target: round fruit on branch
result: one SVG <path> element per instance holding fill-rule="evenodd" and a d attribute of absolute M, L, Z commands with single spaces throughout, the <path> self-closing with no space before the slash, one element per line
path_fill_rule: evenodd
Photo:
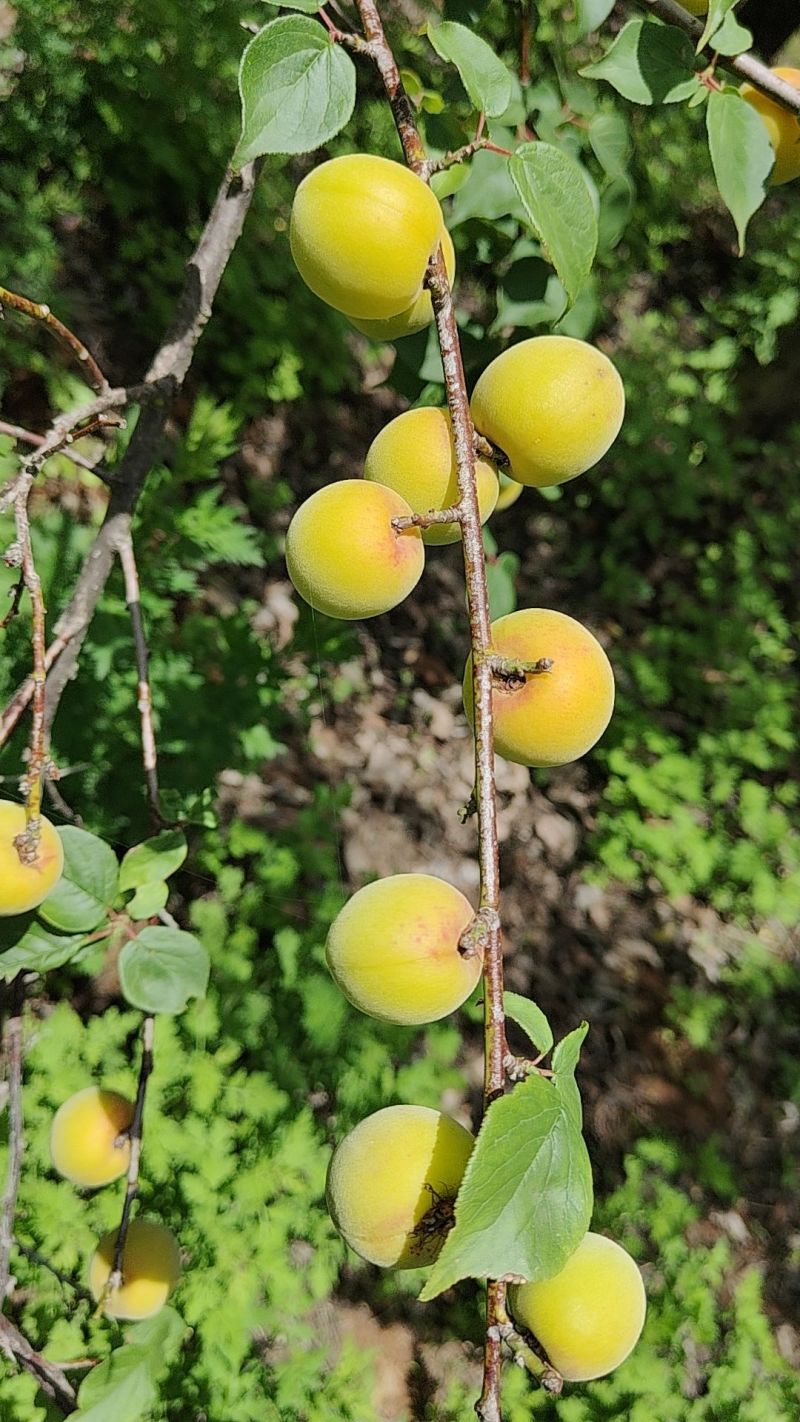
<path fill-rule="evenodd" d="M 126 1173 L 130 1158 L 130 1144 L 127 1134 L 134 1116 L 134 1104 L 120 1094 L 90 1085 L 72 1096 L 60 1106 L 53 1119 L 50 1138 L 50 1152 L 55 1169 L 74 1184 L 86 1188 L 95 1188 L 107 1184 Z"/>
<path fill-rule="evenodd" d="M 603 1377 L 619 1366 L 634 1348 L 642 1332 L 646 1310 L 646 1297 L 641 1274 L 634 1260 L 620 1245 L 604 1236 L 589 1231 L 558 1275 L 546 1280 L 511 1288 L 508 1303 L 515 1319 L 532 1333 L 545 1351 L 550 1362 L 567 1381 L 580 1382 Z"/>
<path fill-rule="evenodd" d="M 180 1254 L 176 1239 L 166 1227 L 154 1221 L 136 1217 L 129 1225 L 122 1261 L 122 1282 L 119 1288 L 112 1290 L 103 1307 L 105 1315 L 123 1320 L 140 1320 L 156 1314 L 166 1302 L 180 1275 Z M 118 1231 L 114 1229 L 102 1238 L 89 1266 L 89 1285 L 93 1298 L 99 1303 L 111 1274 Z"/>
<path fill-rule="evenodd" d="M 290 243 L 294 260 L 303 279 L 315 294 L 348 317 L 372 321 L 398 317 L 412 306 L 421 295 L 428 262 L 444 235 L 444 223 L 440 203 L 424 181 L 404 165 L 376 155 L 354 154 L 331 159 L 312 170 L 299 185 L 293 203 L 290 226 Z"/>
<path fill-rule="evenodd" d="M 417 1268 L 433 1263 L 453 1222 L 454 1202 L 475 1141 L 471 1133 L 447 1115 L 427 1107 L 400 1105 L 381 1109 L 360 1122 L 337 1147 L 330 1162 L 326 1189 L 328 1209 L 332 1220 L 351 1248 L 361 1257 L 377 1265 L 402 1269 Z"/>
<path fill-rule="evenodd" d="M 625 402 L 622 380 L 609 358 L 586 342 L 563 336 L 539 336 L 514 344 L 491 362 L 479 378 L 470 403 L 475 428 L 509 458 L 508 474 L 522 484 L 545 488 L 572 480 L 593 466 L 609 450 L 622 424 Z"/>
<path fill-rule="evenodd" d="M 419 529 L 410 527 L 399 532 L 393 527 L 392 519 L 412 516 L 410 505 L 391 489 L 361 479 L 342 480 L 320 489 L 299 507 L 288 528 L 286 542 L 286 563 L 292 583 L 303 598 L 317 611 L 344 620 L 365 618 L 392 610 L 409 594 L 419 580 L 424 566 L 424 549 Z"/>
<path fill-rule="evenodd" d="M 0 801 L 0 916 L 11 916 L 21 914 L 37 908 L 53 889 L 62 875 L 64 862 L 62 842 L 52 824 L 43 816 L 39 816 L 40 836 L 34 859 L 27 863 L 21 855 L 17 841 L 26 831 L 25 806 L 9 801 Z"/>
<path fill-rule="evenodd" d="M 558 766 L 580 758 L 599 740 L 610 720 L 614 703 L 614 677 L 607 655 L 595 637 L 578 621 L 556 610 L 526 609 L 506 615 L 491 624 L 492 651 L 510 665 L 534 666 L 541 661 L 552 663 L 548 670 L 494 678 L 493 705 L 496 753 L 510 761 L 537 768 Z M 474 726 L 471 656 L 465 669 L 463 689 L 465 711 L 470 724 Z"/>
<path fill-rule="evenodd" d="M 460 946 L 462 935 L 475 916 L 467 899 L 454 886 L 432 875 L 412 873 L 386 877 L 362 888 L 346 904 L 330 927 L 326 948 L 327 963 L 337 985 L 352 1004 L 369 1015 L 398 1025 L 420 1025 L 438 1020 L 460 1007 L 479 981 L 482 966 L 480 953 L 465 954 Z"/>
<path fill-rule="evenodd" d="M 414 513 L 421 514 L 450 508 L 459 501 L 458 474 L 451 419 L 448 410 L 432 407 L 423 407 L 407 411 L 390 421 L 374 439 L 367 453 L 365 464 L 365 478 L 391 488 L 407 501 Z M 475 464 L 481 522 L 485 522 L 493 511 L 499 494 L 498 476 L 492 464 L 483 459 L 477 459 Z M 461 538 L 460 524 L 452 522 L 423 528 L 421 536 L 427 545 L 453 544 Z"/>

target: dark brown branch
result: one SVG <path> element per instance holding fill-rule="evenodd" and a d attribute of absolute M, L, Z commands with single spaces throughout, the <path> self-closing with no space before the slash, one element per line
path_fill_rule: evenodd
<path fill-rule="evenodd" d="M 196 346 L 208 321 L 221 277 L 241 232 L 252 199 L 261 163 L 247 164 L 238 175 L 226 174 L 196 249 L 189 260 L 175 319 L 147 372 L 143 389 L 144 402 L 136 428 L 115 476 L 104 521 L 80 573 L 70 602 L 55 626 L 56 635 L 67 644 L 48 683 L 45 725 L 50 730 L 64 689 L 76 673 L 81 648 L 120 547 L 129 536 L 132 517 L 147 476 L 161 451 L 169 411 L 190 367 Z"/>
<path fill-rule="evenodd" d="M 148 1014 L 143 1018 L 141 1032 L 141 1060 L 133 1118 L 128 1132 L 130 1143 L 130 1156 L 123 1207 L 118 1231 L 115 1242 L 112 1269 L 105 1287 L 101 1304 L 122 1284 L 124 1251 L 131 1217 L 131 1211 L 139 1189 L 139 1175 L 143 1135 L 143 1115 L 148 1081 L 153 1068 L 154 1017 Z"/>
<path fill-rule="evenodd" d="M 775 74 L 750 51 L 735 57 L 719 56 L 718 66 L 730 69 L 748 80 L 751 84 L 783 107 L 800 115 L 800 91 Z M 639 0 L 640 4 L 666 22 L 679 26 L 697 43 L 702 35 L 705 23 L 691 15 L 675 0 Z"/>
<path fill-rule="evenodd" d="M 82 341 L 54 315 L 47 305 L 34 302 L 24 297 L 11 292 L 0 286 L 0 311 L 7 306 L 46 325 L 61 342 L 71 351 L 86 374 L 88 382 L 98 394 L 102 394 L 109 389 L 109 383 L 96 361 Z"/>
<path fill-rule="evenodd" d="M 506 1045 L 503 1000 L 503 973 L 499 902 L 499 867 L 492 700 L 493 682 L 490 614 L 475 469 L 475 440 L 453 303 L 441 246 L 429 264 L 426 282 L 431 294 L 456 452 L 460 517 L 473 661 L 474 724 L 476 755 L 476 800 L 479 827 L 480 903 L 476 920 L 484 964 L 484 1027 L 485 1043 L 484 1110 L 504 1091 Z M 430 165 L 374 0 L 356 0 L 364 31 L 385 89 L 408 165 L 423 178 L 429 177 Z M 501 1422 L 500 1395 L 501 1341 L 497 1330 L 498 1312 L 504 1306 L 505 1284 L 491 1280 L 488 1285 L 483 1389 L 476 1410 L 483 1422 Z"/>
<path fill-rule="evenodd" d="M 0 1314 L 3 1310 L 10 1279 L 10 1258 L 14 1240 L 14 1223 L 24 1147 L 22 1093 L 23 1025 L 22 1014 L 24 999 L 23 979 L 21 974 L 15 978 L 11 987 L 11 1006 L 4 1033 L 4 1055 L 7 1066 L 8 1087 L 9 1151 L 6 1184 L 0 1207 Z"/>
<path fill-rule="evenodd" d="M 149 673 L 149 654 L 142 615 L 138 572 L 132 539 L 129 530 L 119 543 L 118 552 L 123 572 L 126 601 L 131 622 L 137 671 L 137 704 L 140 716 L 143 765 L 150 814 L 156 828 L 162 827 L 163 819 L 160 810 L 156 744 Z"/>
<path fill-rule="evenodd" d="M 0 1315 L 0 1348 L 12 1363 L 21 1366 L 35 1378 L 42 1392 L 56 1404 L 65 1416 L 76 1411 L 76 1393 L 60 1367 L 36 1352 L 22 1333 L 7 1317 Z"/>

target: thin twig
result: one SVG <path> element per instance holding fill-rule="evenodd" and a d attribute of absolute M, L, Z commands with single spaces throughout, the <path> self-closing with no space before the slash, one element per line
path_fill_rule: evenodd
<path fill-rule="evenodd" d="M 5 305 L 46 325 L 53 333 L 75 356 L 88 378 L 88 382 L 98 394 L 102 394 L 109 389 L 109 383 L 100 367 L 83 342 L 65 325 L 55 316 L 46 304 L 31 301 L 0 286 L 0 313 Z"/>
<path fill-rule="evenodd" d="M 33 679 L 29 676 L 16 691 L 0 717 L 0 750 L 4 746 L 30 703 L 33 692 Z M 68 644 L 69 635 L 56 636 L 47 650 L 45 658 L 45 670 L 49 671 L 52 666 Z"/>
<path fill-rule="evenodd" d="M 734 57 L 719 56 L 719 66 L 731 69 L 748 80 L 751 84 L 783 107 L 800 115 L 800 90 L 777 75 L 750 51 Z M 704 23 L 694 17 L 674 0 L 639 0 L 640 4 L 666 22 L 680 27 L 697 43 L 703 34 Z M 713 42 L 708 48 L 713 49 Z"/>
<path fill-rule="evenodd" d="M 45 436 L 36 433 L 20 426 L 0 421 L 0 435 L 7 435 L 20 442 L 39 447 L 45 443 Z M 61 452 L 68 459 L 78 467 L 89 472 L 96 472 L 92 462 L 76 451 L 65 447 Z"/>
<path fill-rule="evenodd" d="M 4 1040 L 4 1052 L 7 1065 L 8 1083 L 9 1155 L 5 1190 L 0 1205 L 0 1312 L 2 1312 L 10 1280 L 10 1258 L 14 1240 L 14 1223 L 24 1147 L 23 1130 L 22 1083 L 23 1033 L 22 1011 L 24 1000 L 23 974 L 19 974 L 12 983 L 10 1014 L 5 1025 Z"/>
<path fill-rule="evenodd" d="M 490 612 L 475 470 L 475 440 L 453 303 L 441 246 L 429 264 L 426 282 L 431 294 L 453 433 L 458 474 L 459 506 L 472 649 L 476 772 L 476 799 L 479 829 L 480 903 L 472 931 L 479 937 L 484 969 L 484 1026 L 485 1042 L 484 1111 L 504 1091 L 506 1051 L 501 933 L 499 909 L 499 866 L 492 702 L 493 682 Z M 387 94 L 408 165 L 422 177 L 429 177 L 430 166 L 374 0 L 356 0 L 364 31 Z M 500 1373 L 502 1354 L 496 1323 L 505 1298 L 505 1283 L 490 1280 L 487 1290 L 487 1324 L 484 1355 L 484 1383 L 476 1411 L 483 1422 L 500 1422 Z"/>
<path fill-rule="evenodd" d="M 79 1297 L 90 1303 L 94 1303 L 91 1293 L 81 1285 L 76 1283 L 71 1277 L 59 1269 L 44 1255 L 34 1247 L 17 1240 L 16 1245 L 17 1250 L 32 1262 L 46 1269 L 61 1283 L 70 1289 Z"/>
<path fill-rule="evenodd" d="M 398 534 L 411 528 L 424 529 L 453 522 L 459 522 L 461 517 L 460 505 L 453 505 L 444 509 L 438 510 L 431 510 L 424 513 L 417 513 L 406 516 L 400 516 L 392 519 L 392 526 Z"/>
<path fill-rule="evenodd" d="M 132 1207 L 139 1191 L 139 1174 L 143 1134 L 143 1116 L 147 1085 L 153 1066 L 154 1017 L 148 1014 L 143 1018 L 141 1030 L 141 1059 L 134 1113 L 128 1135 L 130 1143 L 130 1157 L 122 1213 L 115 1242 L 112 1268 L 100 1301 L 100 1307 L 113 1292 L 121 1286 L 123 1279 L 123 1264 L 125 1245 L 130 1223 Z"/>
<path fill-rule="evenodd" d="M 42 1392 L 56 1404 L 65 1416 L 76 1411 L 76 1393 L 60 1366 L 51 1362 L 35 1351 L 23 1334 L 7 1317 L 0 1315 L 0 1348 L 12 1362 L 25 1368 L 36 1380 Z"/>
<path fill-rule="evenodd" d="M 140 716 L 142 751 L 145 781 L 150 812 L 155 828 L 160 828 L 164 823 L 160 808 L 156 743 L 149 673 L 149 655 L 142 616 L 138 570 L 130 528 L 126 528 L 118 544 L 118 553 L 123 572 L 126 602 L 131 621 L 137 671 L 137 705 Z"/>

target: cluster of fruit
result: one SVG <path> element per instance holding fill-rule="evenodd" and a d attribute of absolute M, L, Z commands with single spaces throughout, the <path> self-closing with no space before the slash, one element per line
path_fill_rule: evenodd
<path fill-rule="evenodd" d="M 447 410 L 423 407 L 400 415 L 381 431 L 367 453 L 363 477 L 324 486 L 297 510 L 287 533 L 287 567 L 296 589 L 317 611 L 349 620 L 388 611 L 410 592 L 423 572 L 424 546 L 453 542 L 462 536 L 456 519 L 418 528 L 410 517 L 448 511 L 460 500 L 453 434 Z M 393 340 L 433 320 L 431 298 L 424 286 L 426 267 L 440 243 L 451 278 L 454 260 L 438 202 L 425 183 L 406 168 L 382 158 L 356 154 L 325 162 L 302 181 L 294 201 L 290 236 L 295 262 L 312 290 L 370 334 Z M 449 883 L 427 874 L 397 874 L 365 886 L 350 899 L 331 926 L 326 948 L 327 965 L 343 994 L 360 1010 L 382 1021 L 409 1026 L 431 1023 L 458 1009 L 479 983 L 482 955 L 465 934 L 475 915 L 468 900 Z M 379 1110 L 360 1122 L 334 1150 L 327 1178 L 328 1211 L 345 1240 L 362 1258 L 380 1266 L 404 1269 L 433 1264 L 453 1223 L 455 1200 L 474 1145 L 472 1133 L 450 1116 L 424 1106 L 398 1105 Z M 475 428 L 499 456 L 516 486 L 547 487 L 577 477 L 600 459 L 618 434 L 624 412 L 623 384 L 609 359 L 586 343 L 557 336 L 521 342 L 494 360 L 478 381 L 470 405 Z M 604 731 L 613 709 L 614 679 L 605 653 L 588 629 L 561 612 L 530 608 L 501 618 L 492 625 L 492 649 L 515 674 L 499 679 L 493 695 L 497 752 L 529 767 L 561 765 L 584 754 Z M 643 1326 L 646 1299 L 635 1261 L 616 1243 L 589 1232 L 557 1277 L 514 1289 L 511 1304 L 565 1378 L 578 1380 L 607 1374 L 631 1351 Z M 476 472 L 480 517 L 484 522 L 499 500 L 495 462 L 479 457 Z M 464 709 L 473 720 L 471 659 L 464 677 Z M 547 669 L 530 675 L 523 669 L 542 661 Z"/>
<path fill-rule="evenodd" d="M 51 1128 L 50 1149 L 53 1166 L 63 1177 L 81 1188 L 94 1189 L 110 1183 L 127 1173 L 131 1153 L 130 1132 L 134 1118 L 134 1103 L 120 1094 L 91 1085 L 70 1097 L 56 1112 Z M 142 1320 L 160 1311 L 181 1274 L 178 1242 L 166 1227 L 157 1222 L 139 1216 L 129 1223 L 123 1254 L 120 1285 L 108 1291 L 107 1287 L 112 1271 L 118 1230 L 109 1231 L 100 1241 L 89 1263 L 89 1284 L 92 1295 L 108 1316 L 123 1320 Z"/>

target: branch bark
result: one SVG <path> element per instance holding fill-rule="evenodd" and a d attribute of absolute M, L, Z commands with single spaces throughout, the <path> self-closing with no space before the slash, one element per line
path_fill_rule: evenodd
<path fill-rule="evenodd" d="M 493 676 L 490 611 L 475 469 L 475 440 L 452 297 L 441 246 L 429 265 L 426 281 L 431 294 L 456 451 L 459 497 L 457 513 L 461 527 L 473 662 L 473 676 L 476 777 L 475 799 L 479 825 L 480 903 L 474 926 L 483 948 L 485 1053 L 484 1110 L 504 1091 L 506 1046 L 503 1001 L 503 972 L 499 896 L 499 861 L 494 754 L 492 691 Z M 408 166 L 427 180 L 432 170 L 374 0 L 356 0 L 370 55 L 381 75 Z M 505 1284 L 488 1281 L 483 1389 L 476 1410 L 483 1422 L 501 1422 L 500 1398 L 501 1338 L 498 1323 L 505 1299 Z"/>
<path fill-rule="evenodd" d="M 103 1293 L 101 1304 L 123 1283 L 123 1265 L 125 1245 L 131 1218 L 131 1210 L 139 1191 L 139 1175 L 143 1135 L 143 1115 L 147 1086 L 153 1067 L 154 1017 L 148 1014 L 143 1018 L 141 1032 L 141 1060 L 133 1118 L 129 1130 L 129 1137 L 131 1150 L 126 1182 L 126 1188 L 119 1228 L 116 1237 L 111 1271 Z"/>

